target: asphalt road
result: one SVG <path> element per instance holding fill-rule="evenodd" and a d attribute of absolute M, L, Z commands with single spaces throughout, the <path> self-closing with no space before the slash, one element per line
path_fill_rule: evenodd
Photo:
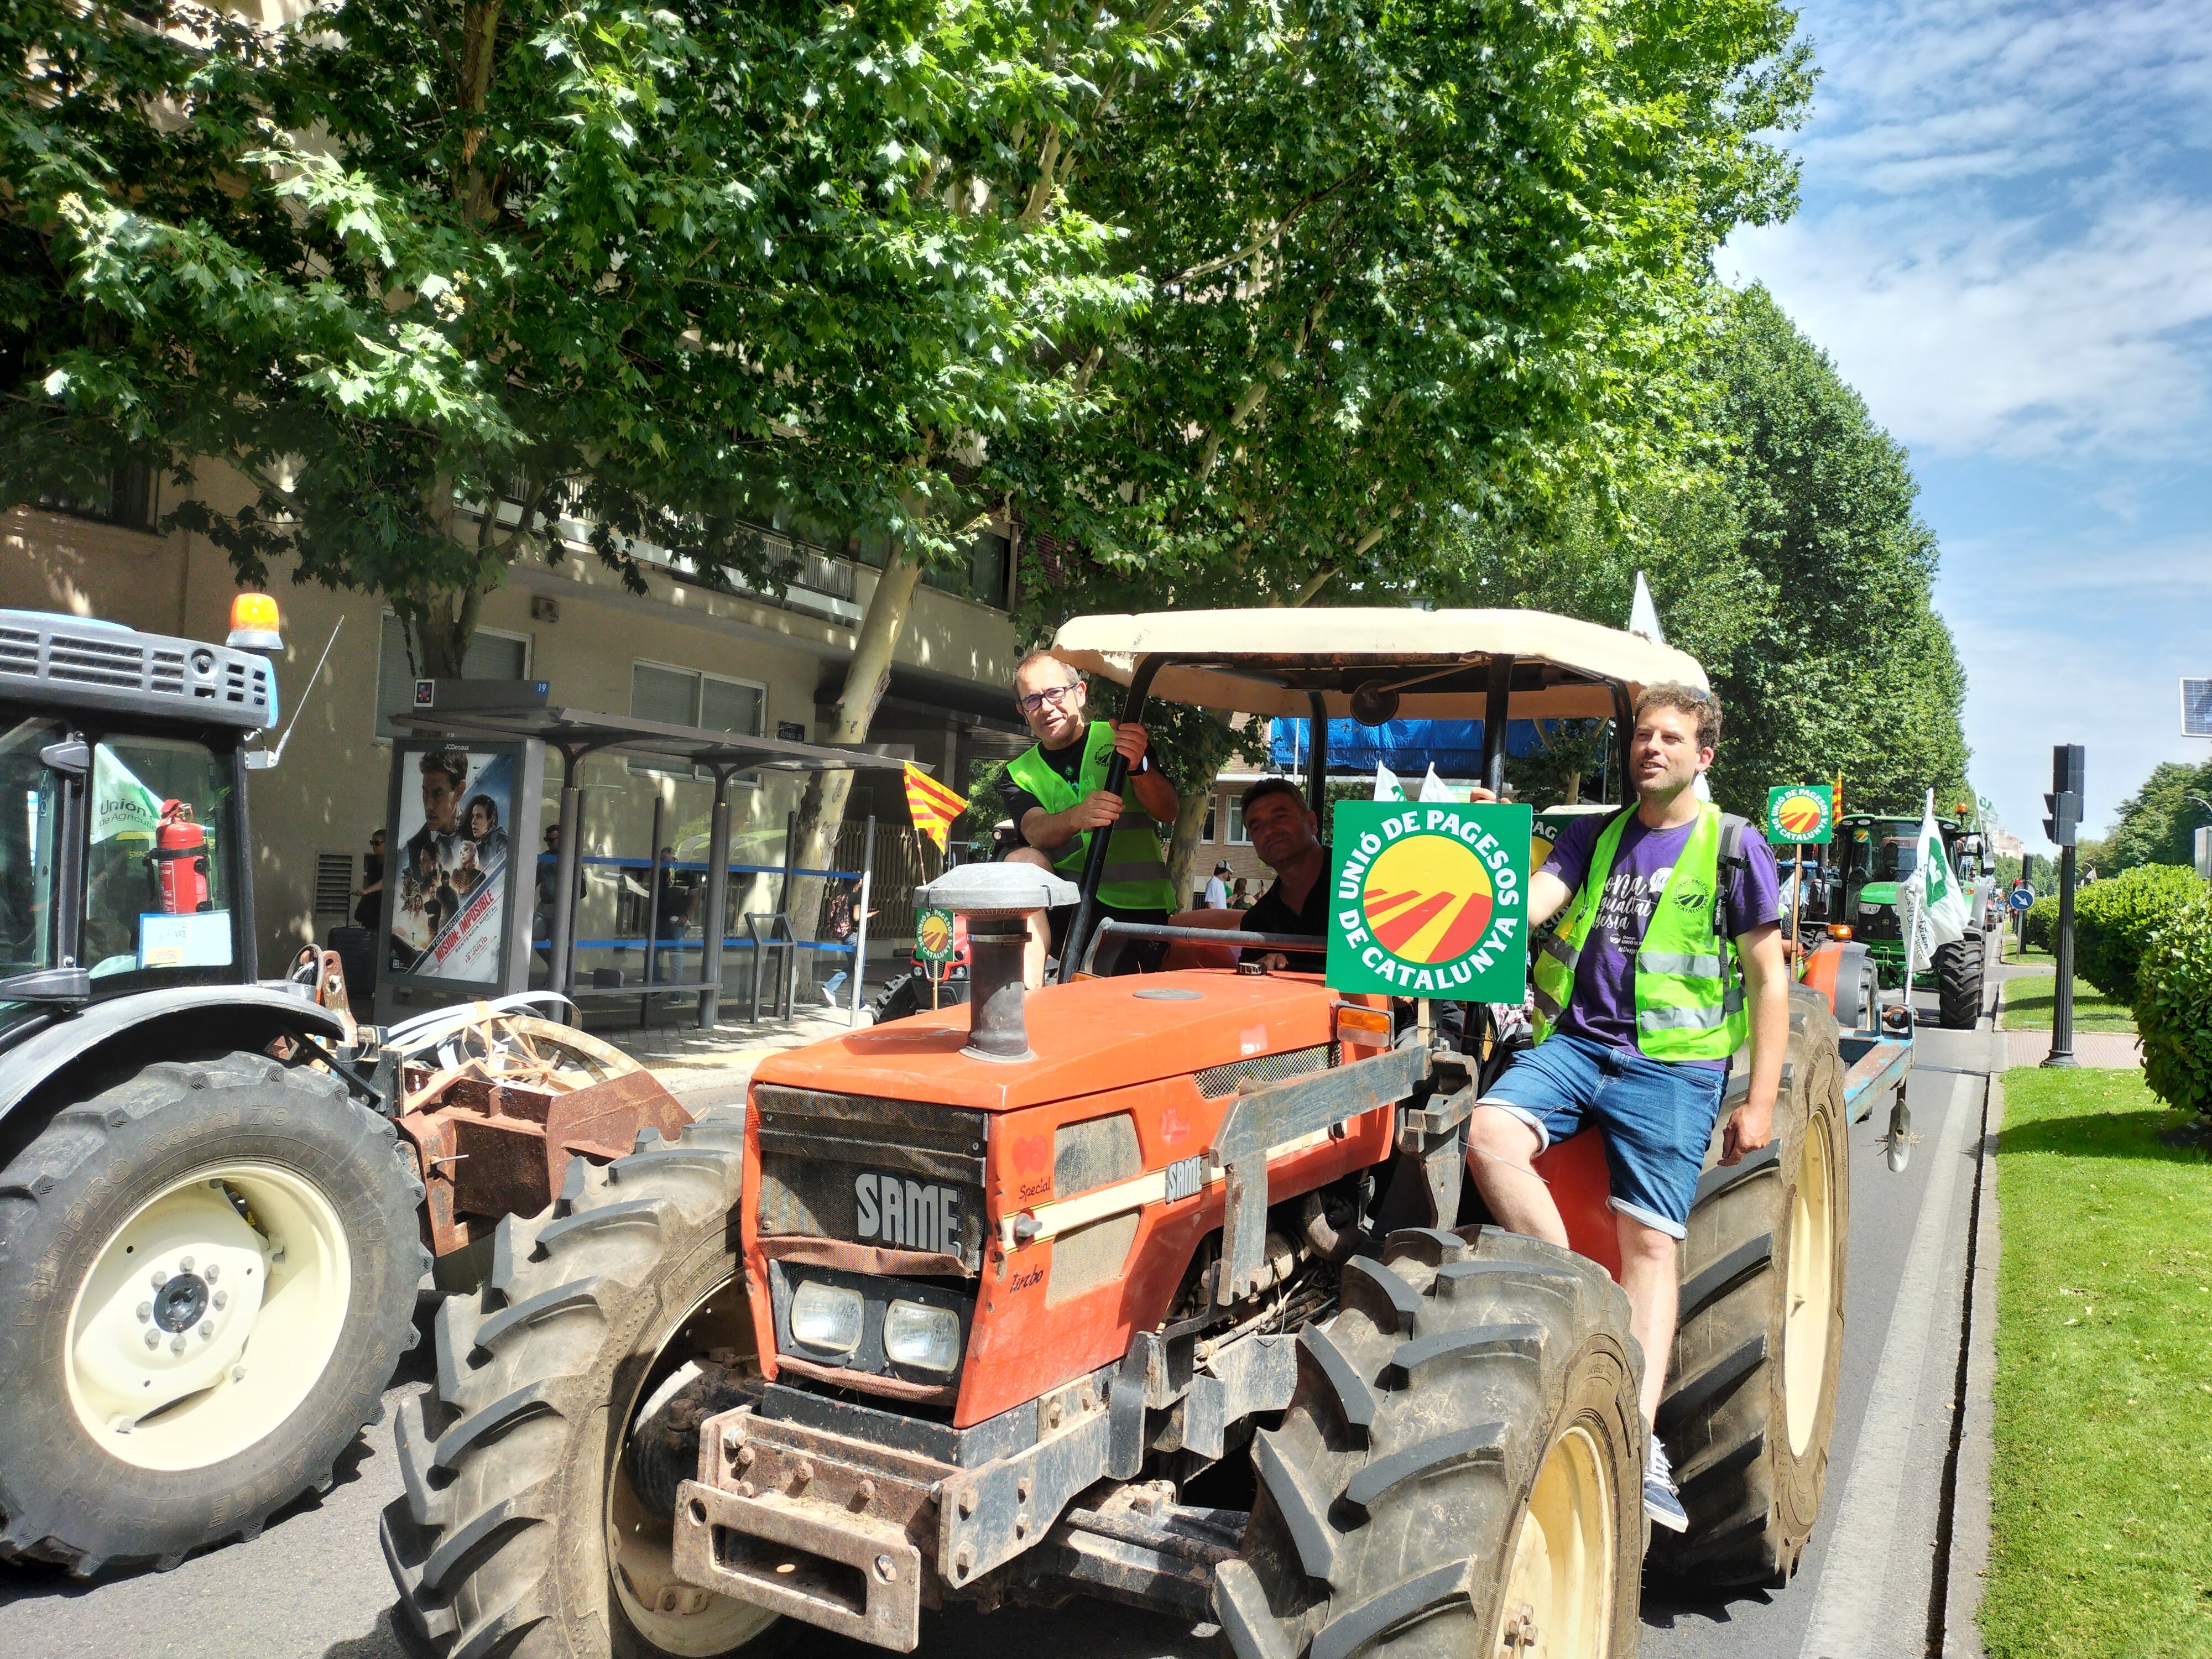
<path fill-rule="evenodd" d="M 1881 1115 L 1854 1127 L 1846 1345 L 1824 1514 L 1796 1577 L 1786 1589 L 1689 1598 L 1655 1581 L 1644 1589 L 1645 1659 L 1890 1659 L 1928 1651 L 1934 1588 L 1942 1581 L 1938 1530 L 1956 1392 L 1973 1168 L 1990 1047 L 1989 1035 L 1923 1029 L 1910 1098 L 1917 1143 L 1907 1171 L 1893 1176 L 1884 1164 Z M 254 1542 L 201 1553 L 172 1571 L 83 1584 L 53 1569 L 0 1566 L 0 1654 L 84 1659 L 404 1659 L 390 1627 L 391 1589 L 376 1538 L 377 1512 L 401 1490 L 390 1429 L 396 1405 L 430 1374 L 428 1336 L 394 1376 L 383 1419 L 349 1453 L 330 1492 L 285 1511 Z M 1016 1659 L 1048 1650 L 1058 1659 L 1214 1659 L 1220 1650 L 1213 1632 L 1102 1603 L 1079 1601 L 1059 1611 L 949 1612 L 929 1620 L 920 1653 L 947 1659 Z M 870 1659 L 876 1650 L 823 1637 L 806 1648 L 822 1659 Z"/>

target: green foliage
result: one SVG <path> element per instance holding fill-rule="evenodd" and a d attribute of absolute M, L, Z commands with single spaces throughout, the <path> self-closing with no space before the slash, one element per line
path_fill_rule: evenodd
<path fill-rule="evenodd" d="M 1465 537 L 1457 580 L 1436 596 L 1456 603 L 1528 605 L 1624 626 L 1638 569 L 1650 579 L 1668 641 L 1699 659 L 1724 703 L 1726 729 L 1711 781 L 1727 808 L 1758 817 L 1771 784 L 1844 777 L 1849 811 L 1918 811 L 1925 787 L 1963 799 L 1967 753 L 1960 718 L 1965 680 L 1948 630 L 1931 606 L 1936 539 L 1914 511 L 1916 489 L 1903 449 L 1881 429 L 1826 356 L 1800 334 L 1762 288 L 1729 299 L 1692 371 L 1708 393 L 1700 418 L 1711 464 L 1647 477 L 1610 492 L 1589 481 L 1534 534 L 1476 528 Z"/>
<path fill-rule="evenodd" d="M 1161 56 L 1151 22 L 1049 2 L 638 7 L 622 0 L 343 1 L 277 30 L 172 0 L 21 0 L 0 15 L 9 88 L 0 113 L 0 502 L 85 490 L 125 450 L 171 472 L 179 522 L 210 537 L 251 581 L 283 559 L 297 579 L 391 594 L 438 672 L 455 672 L 481 595 L 512 558 L 543 550 L 538 513 L 588 521 L 601 557 L 639 586 L 632 538 L 686 556 L 703 576 L 767 577 L 770 556 L 754 526 L 792 509 L 889 538 L 929 563 L 954 558 L 980 502 L 949 483 L 951 465 L 1022 425 L 1073 420 L 1086 401 L 1059 337 L 1104 338 L 1145 297 L 1142 276 L 1103 269 L 1115 232 L 1053 190 L 1056 133 L 1094 122 L 1116 81 Z M 222 512 L 191 485 L 226 468 L 246 485 L 246 504 Z M 520 520 L 477 510 L 507 496 Z"/>
<path fill-rule="evenodd" d="M 2081 975 L 2108 996 L 2120 1002 L 2132 1002 L 2136 990 L 2136 963 L 2149 935 L 2205 887 L 2191 871 L 2154 865 L 2143 866 L 2079 890 L 2076 896 L 2075 963 Z"/>
<path fill-rule="evenodd" d="M 2173 1107 L 2212 1114 L 2212 889 L 2191 876 L 2196 892 L 2186 902 L 2173 909 L 2146 941 L 2137 966 L 2134 1009 L 2143 1047 L 2145 1079 L 2151 1089 Z"/>
<path fill-rule="evenodd" d="M 1146 609 L 1294 602 L 1398 603 L 1423 590 L 1457 517 L 1502 522 L 1528 514 L 1569 471 L 1609 475 L 1659 444 L 1685 383 L 1671 371 L 1702 325 L 1711 252 L 1735 227 L 1782 216 L 1794 200 L 1795 163 L 1759 133 L 1800 118 L 1812 81 L 1790 12 L 1774 0 L 1625 0 L 1594 8 L 1559 0 L 1462 0 L 1395 9 L 1347 0 L 1296 0 L 1280 7 L 1223 6 L 1206 18 L 1172 72 L 1135 80 L 1078 156 L 1068 192 L 1079 210 L 1127 228 L 1113 268 L 1143 278 L 1154 300 L 1125 331 L 1093 347 L 1098 417 L 1079 426 L 1032 427 L 994 458 L 1042 530 L 1028 585 L 1045 619 L 1112 607 L 1104 589 L 1134 586 Z"/>
<path fill-rule="evenodd" d="M 2212 822 L 2212 813 L 2191 797 L 2212 802 L 2212 759 L 2193 767 L 2173 762 L 2159 763 L 2138 791 L 2120 805 L 2112 830 L 2100 845 L 2094 862 L 2104 876 L 2147 864 L 2193 867 L 2194 830 Z"/>
<path fill-rule="evenodd" d="M 2055 952 L 2060 905 L 2059 898 L 2055 894 L 2037 899 L 2027 914 L 2023 942 L 2027 950 Z"/>

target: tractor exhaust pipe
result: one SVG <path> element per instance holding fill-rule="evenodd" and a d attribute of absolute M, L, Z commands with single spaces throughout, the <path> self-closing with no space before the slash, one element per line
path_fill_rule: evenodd
<path fill-rule="evenodd" d="M 1023 963 L 1029 915 L 1054 905 L 1075 902 L 1079 891 L 1074 884 L 1028 864 L 994 863 L 958 866 L 915 892 L 917 907 L 947 909 L 966 921 L 970 952 L 969 1041 L 960 1052 L 974 1058 L 1000 1062 L 1019 1062 L 1034 1057 L 1026 1036 Z"/>

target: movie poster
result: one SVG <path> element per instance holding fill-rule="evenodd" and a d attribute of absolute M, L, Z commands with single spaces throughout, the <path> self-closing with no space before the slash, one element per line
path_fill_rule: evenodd
<path fill-rule="evenodd" d="M 455 744 L 404 757 L 409 775 L 401 781 L 396 845 L 387 854 L 387 884 L 396 877 L 387 964 L 394 973 L 476 983 L 491 983 L 499 979 L 514 789 L 514 758 L 511 754 L 477 752 Z"/>

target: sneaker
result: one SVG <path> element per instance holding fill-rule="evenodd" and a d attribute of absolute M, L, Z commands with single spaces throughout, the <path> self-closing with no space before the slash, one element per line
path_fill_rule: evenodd
<path fill-rule="evenodd" d="M 1644 1483 L 1644 1513 L 1652 1523 L 1678 1534 L 1687 1531 L 1688 1517 L 1678 1493 L 1668 1455 L 1662 1443 L 1656 1435 L 1650 1438 L 1649 1460 Z"/>

